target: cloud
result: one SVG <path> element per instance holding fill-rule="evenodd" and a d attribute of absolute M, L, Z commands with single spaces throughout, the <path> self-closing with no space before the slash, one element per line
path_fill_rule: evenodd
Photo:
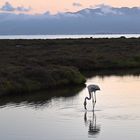
<path fill-rule="evenodd" d="M 111 14 L 116 14 L 116 12 L 111 6 L 102 4 L 100 5 L 98 5 L 101 10 L 104 14 L 113 13 Z"/>
<path fill-rule="evenodd" d="M 0 11 L 9 12 L 29 12 L 31 9 L 31 7 L 25 8 L 27 7 L 21 6 L 15 7 L 10 4 L 9 2 L 5 2 L 5 3 L 0 9 Z"/>
<path fill-rule="evenodd" d="M 21 34 L 73 34 L 83 34 L 104 33 L 140 33 L 140 27 L 139 29 L 140 21 L 140 9 L 138 8 L 127 8 L 129 7 L 116 8 L 105 6 L 101 6 L 99 7 L 91 9 L 87 8 L 76 12 L 72 12 L 58 13 L 54 15 L 53 15 L 48 12 L 41 14 L 34 14 L 34 15 L 27 13 L 18 14 L 14 12 L 1 12 L 0 15 L 0 34 L 8 34 L 6 35 L 12 34 L 16 34 L 14 35 Z M 119 13 L 119 12 L 123 13 L 122 15 L 118 14 L 111 14 L 114 13 Z M 102 13 L 102 15 L 98 14 L 96 13 Z M 15 9 L 18 7 L 12 7 Z M 103 14 L 106 13 L 108 14 Z M 106 16 L 101 16 L 104 15 Z"/>
<path fill-rule="evenodd" d="M 17 11 L 22 12 L 27 12 L 31 10 L 31 7 L 26 8 L 22 6 L 20 6 L 16 8 Z"/>
<path fill-rule="evenodd" d="M 97 4 L 95 8 L 100 8 L 100 9 L 102 13 L 99 14 L 120 14 L 121 16 L 122 13 L 117 11 L 112 7 L 108 5 L 103 4 L 99 4 L 98 6 Z"/>
<path fill-rule="evenodd" d="M 15 8 L 8 2 L 6 2 L 0 9 L 2 11 L 15 11 Z"/>
<path fill-rule="evenodd" d="M 75 1 L 72 5 L 76 7 L 82 7 L 82 4 L 76 2 Z"/>

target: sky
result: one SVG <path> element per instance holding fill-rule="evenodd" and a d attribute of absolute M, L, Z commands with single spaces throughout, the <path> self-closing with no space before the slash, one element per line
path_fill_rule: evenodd
<path fill-rule="evenodd" d="M 89 8 L 94 7 L 101 4 L 109 5 L 115 7 L 140 7 L 140 0 L 120 0 L 0 0 L 0 12 L 8 11 L 9 12 L 20 12 L 33 14 L 49 12 L 52 14 L 55 14 L 59 12 L 72 12 L 80 10 L 85 8 Z"/>

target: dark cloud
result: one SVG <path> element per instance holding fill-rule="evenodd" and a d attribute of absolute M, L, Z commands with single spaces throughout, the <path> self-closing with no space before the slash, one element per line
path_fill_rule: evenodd
<path fill-rule="evenodd" d="M 76 7 L 82 7 L 82 4 L 76 2 L 75 1 L 72 5 Z"/>
<path fill-rule="evenodd" d="M 15 8 L 8 2 L 6 2 L 0 9 L 2 11 L 15 11 Z"/>
<path fill-rule="evenodd" d="M 120 8 L 116 8 L 108 6 L 101 5 L 93 9 L 88 8 L 80 10 L 81 11 L 73 12 L 58 13 L 54 15 L 53 15 L 48 12 L 41 14 L 29 15 L 31 14 L 15 14 L 14 12 L 10 12 L 0 13 L 0 34 L 8 34 L 6 35 L 13 34 L 65 34 L 83 34 L 104 33 L 140 33 L 140 27 L 139 29 L 140 21 L 140 8 L 136 7 L 131 8 L 125 7 Z"/>
<path fill-rule="evenodd" d="M 31 7 L 25 8 L 27 7 L 20 6 L 16 7 L 12 6 L 9 2 L 5 2 L 5 3 L 0 9 L 1 11 L 8 12 L 15 12 L 13 11 L 22 12 L 27 12 L 31 10 Z"/>

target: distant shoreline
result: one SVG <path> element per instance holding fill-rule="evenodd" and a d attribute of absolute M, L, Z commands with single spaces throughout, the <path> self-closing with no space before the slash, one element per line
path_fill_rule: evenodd
<path fill-rule="evenodd" d="M 5 39 L 71 39 L 90 38 L 90 37 L 95 38 L 120 38 L 121 36 L 125 36 L 127 38 L 138 38 L 140 37 L 140 33 L 135 33 L 133 34 L 129 33 L 131 34 L 127 33 L 126 34 L 124 33 L 125 34 L 119 33 L 121 34 L 117 33 L 119 34 L 108 33 L 108 34 L 103 33 L 101 34 L 76 34 L 64 35 L 66 34 L 62 35 L 64 34 L 60 35 L 62 34 L 58 35 L 60 34 L 56 35 L 0 35 L 0 40 Z"/>
<path fill-rule="evenodd" d="M 106 70 L 110 70 L 114 71 L 118 69 L 140 69 L 140 38 L 128 38 L 122 37 L 120 38 L 102 38 L 98 39 L 94 38 L 76 39 L 30 39 L 32 40 L 22 39 L 10 40 L 8 39 L 0 40 L 0 95 L 5 94 L 14 94 L 16 93 L 21 94 L 47 89 L 52 89 L 56 87 L 83 85 L 86 80 L 84 72 L 92 71 L 96 74 L 98 70 L 102 76 L 102 72 Z"/>

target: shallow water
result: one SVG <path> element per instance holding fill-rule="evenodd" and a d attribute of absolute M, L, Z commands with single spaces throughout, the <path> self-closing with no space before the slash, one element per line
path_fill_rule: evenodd
<path fill-rule="evenodd" d="M 92 78 L 87 79 L 87 84 L 98 84 L 102 90 L 97 92 L 97 101 L 94 113 L 92 110 L 92 105 L 90 100 L 87 106 L 88 110 L 86 111 L 84 110 L 83 103 L 85 96 L 88 96 L 87 88 L 69 89 L 62 91 L 54 91 L 57 92 L 61 92 L 57 95 L 50 92 L 53 96 L 53 97 L 44 96 L 45 92 L 42 96 L 38 94 L 31 98 L 30 96 L 6 98 L 0 99 L 1 104 L 0 113 L 0 135 L 2 140 L 86 140 L 90 139 L 105 140 L 121 140 L 125 139 L 130 140 L 140 140 L 140 134 L 139 132 L 140 128 L 140 88 L 140 76 L 109 76 L 101 77 L 97 76 Z M 72 96 L 67 95 L 71 92 L 73 92 Z"/>
<path fill-rule="evenodd" d="M 140 34 L 87 34 L 89 35 L 84 34 L 80 34 L 78 35 L 0 35 L 0 39 L 58 39 L 73 38 L 91 38 L 89 37 L 98 38 L 118 38 L 122 36 L 125 36 L 127 38 L 135 37 L 136 38 L 140 37 Z"/>

